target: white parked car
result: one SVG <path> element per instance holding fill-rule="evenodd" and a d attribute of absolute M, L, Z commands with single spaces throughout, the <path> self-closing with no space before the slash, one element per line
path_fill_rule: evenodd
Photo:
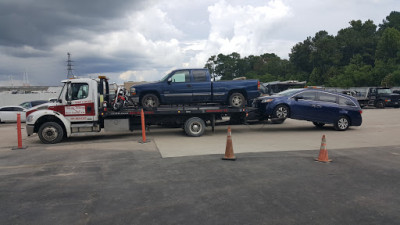
<path fill-rule="evenodd" d="M 21 115 L 21 122 L 25 122 L 26 120 L 26 109 L 20 106 L 2 106 L 4 107 L 0 107 L 0 122 L 16 122 L 17 120 L 17 114 L 20 113 Z"/>

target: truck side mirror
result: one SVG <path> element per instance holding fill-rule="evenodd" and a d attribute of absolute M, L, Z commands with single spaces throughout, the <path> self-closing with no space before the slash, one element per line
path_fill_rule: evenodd
<path fill-rule="evenodd" d="M 168 78 L 168 79 L 167 81 L 169 85 L 172 81 L 172 78 L 170 78 L 172 77 Z"/>

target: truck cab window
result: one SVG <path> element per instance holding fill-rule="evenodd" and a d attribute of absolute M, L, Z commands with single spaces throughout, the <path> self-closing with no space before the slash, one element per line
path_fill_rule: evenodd
<path fill-rule="evenodd" d="M 193 71 L 192 72 L 193 78 L 195 82 L 203 82 L 207 81 L 206 76 L 206 71 L 202 70 L 197 71 L 195 70 Z"/>
<path fill-rule="evenodd" d="M 72 89 L 71 96 L 72 96 L 71 100 L 78 100 L 87 98 L 88 96 L 89 85 L 86 83 L 72 83 L 71 86 L 71 91 Z"/>
<path fill-rule="evenodd" d="M 174 83 L 179 83 L 186 82 L 190 82 L 190 80 L 189 71 L 178 71 L 173 75 L 171 76 L 173 84 Z"/>

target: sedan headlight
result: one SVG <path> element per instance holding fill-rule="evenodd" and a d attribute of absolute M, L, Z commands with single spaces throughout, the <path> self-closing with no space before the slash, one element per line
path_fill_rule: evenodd
<path fill-rule="evenodd" d="M 263 103 L 268 103 L 273 101 L 275 99 L 264 99 L 260 102 Z"/>

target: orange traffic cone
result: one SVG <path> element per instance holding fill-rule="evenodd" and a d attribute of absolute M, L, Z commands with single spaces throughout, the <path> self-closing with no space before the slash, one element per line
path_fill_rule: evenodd
<path fill-rule="evenodd" d="M 236 160 L 236 158 L 233 151 L 233 147 L 231 135 L 231 130 L 230 126 L 228 126 L 227 139 L 225 155 L 222 159 L 225 160 Z"/>
<path fill-rule="evenodd" d="M 315 160 L 319 162 L 330 162 L 333 161 L 328 158 L 328 153 L 326 145 L 326 139 L 324 134 L 322 137 L 322 138 L 320 150 L 318 158 L 316 159 Z"/>

